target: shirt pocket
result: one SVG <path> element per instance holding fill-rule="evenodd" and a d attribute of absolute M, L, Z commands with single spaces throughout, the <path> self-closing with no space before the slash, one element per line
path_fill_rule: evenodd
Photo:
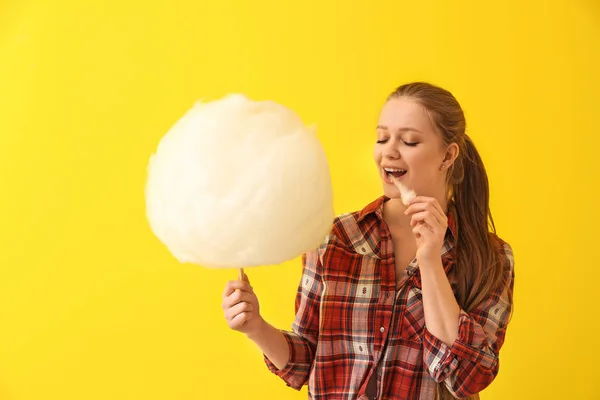
<path fill-rule="evenodd" d="M 402 324 L 400 328 L 401 332 L 401 339 L 405 341 L 416 342 L 422 342 L 425 325 L 424 309 L 423 306 L 421 289 L 415 287 L 411 287 L 408 292 L 405 303 L 405 308 L 402 314 Z"/>
<path fill-rule="evenodd" d="M 373 272 L 375 268 L 376 260 L 345 251 L 336 251 L 335 257 L 327 260 L 327 267 L 323 273 L 324 290 L 321 299 L 321 335 L 331 335 L 335 336 L 344 335 L 354 332 L 368 332 L 376 304 L 376 300 L 380 294 L 380 286 L 376 280 Z"/>

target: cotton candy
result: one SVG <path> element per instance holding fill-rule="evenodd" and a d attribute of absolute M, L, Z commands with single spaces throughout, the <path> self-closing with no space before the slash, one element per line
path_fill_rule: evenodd
<path fill-rule="evenodd" d="M 410 189 L 405 185 L 401 182 L 392 176 L 392 180 L 400 192 L 401 197 L 401 201 L 402 201 L 404 205 L 408 206 L 411 200 L 415 198 L 416 197 L 416 193 L 414 190 Z"/>
<path fill-rule="evenodd" d="M 234 94 L 209 102 L 197 102 L 161 139 L 155 152 L 150 158 L 145 192 L 147 217 L 152 231 L 179 261 L 214 268 L 239 268 L 283 263 L 319 246 L 331 229 L 334 217 L 333 196 L 327 158 L 313 128 L 307 127 L 293 111 L 273 101 L 254 101 L 241 94 Z"/>

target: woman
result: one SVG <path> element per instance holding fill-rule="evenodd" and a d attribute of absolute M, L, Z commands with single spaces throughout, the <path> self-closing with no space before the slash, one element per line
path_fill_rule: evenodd
<path fill-rule="evenodd" d="M 385 194 L 359 211 L 337 217 L 329 236 L 320 247 L 303 255 L 303 273 L 296 299 L 297 314 L 291 332 L 278 330 L 263 320 L 259 312 L 259 303 L 246 277 L 228 283 L 223 294 L 223 308 L 229 327 L 244 333 L 260 347 L 270 370 L 296 390 L 308 383 L 311 399 L 433 399 L 474 398 L 493 381 L 499 370 L 499 355 L 512 309 L 514 276 L 512 248 L 497 236 L 490 211 L 488 180 L 482 161 L 472 141 L 465 133 L 465 118 L 459 103 L 448 91 L 430 84 L 417 82 L 401 86 L 390 95 L 380 114 L 374 156 Z M 418 195 L 405 205 L 394 180 L 412 189 Z"/>

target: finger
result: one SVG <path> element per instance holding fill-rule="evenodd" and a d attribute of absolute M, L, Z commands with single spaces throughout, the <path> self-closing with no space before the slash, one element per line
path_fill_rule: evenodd
<path fill-rule="evenodd" d="M 409 205 L 405 211 L 405 215 L 415 214 L 414 213 L 428 210 L 432 210 L 436 209 L 434 205 L 428 201 L 424 201 L 422 202 L 412 203 Z"/>
<path fill-rule="evenodd" d="M 252 292 L 253 290 L 252 286 L 247 282 L 241 281 L 242 280 L 237 280 L 235 281 L 229 281 L 226 285 L 222 296 L 223 298 L 227 297 L 232 294 L 235 290 L 247 291 Z"/>
<path fill-rule="evenodd" d="M 426 211 L 422 211 L 412 215 L 411 218 L 410 224 L 414 227 L 416 224 L 420 223 L 425 222 L 425 220 L 427 212 Z"/>
<path fill-rule="evenodd" d="M 440 221 L 447 221 L 447 217 L 441 206 L 438 201 L 434 198 L 420 196 L 422 197 L 417 197 L 410 202 L 409 207 L 405 210 L 405 214 L 408 215 L 416 212 L 428 210 L 434 212 Z"/>
<path fill-rule="evenodd" d="M 421 234 L 421 224 L 414 226 L 412 230 L 412 231 L 416 239 L 420 239 L 422 235 Z"/>
<path fill-rule="evenodd" d="M 425 235 L 427 233 L 436 233 L 436 227 L 431 224 L 427 222 L 424 222 L 420 223 L 422 229 L 421 229 L 420 233 L 423 235 Z"/>
<path fill-rule="evenodd" d="M 408 214 L 420 211 L 429 210 L 435 213 L 445 219 L 447 215 L 443 211 L 440 204 L 436 199 L 432 198 L 424 197 L 420 198 L 425 200 L 411 203 L 405 212 L 405 214 Z"/>
<path fill-rule="evenodd" d="M 411 226 L 415 226 L 417 223 L 421 222 L 431 226 L 432 229 L 437 227 L 442 228 L 443 224 L 438 220 L 434 214 L 429 211 L 423 211 L 412 215 L 411 220 Z"/>
<path fill-rule="evenodd" d="M 238 329 L 240 328 L 247 322 L 252 318 L 252 312 L 243 312 L 239 314 L 238 314 L 233 318 L 230 320 L 228 324 L 231 329 Z"/>
<path fill-rule="evenodd" d="M 412 229 L 413 233 L 417 239 L 418 239 L 422 237 L 430 237 L 430 235 L 434 233 L 425 223 L 419 223 Z"/>
<path fill-rule="evenodd" d="M 244 312 L 249 312 L 253 311 L 254 308 L 251 303 L 246 302 L 242 302 L 233 306 L 226 310 L 225 315 L 225 316 L 228 321 L 232 321 L 236 316 Z"/>
<path fill-rule="evenodd" d="M 423 211 L 416 212 L 412 215 L 411 224 L 413 220 L 420 221 L 424 221 L 432 225 L 432 227 L 437 226 L 444 231 L 448 227 L 447 217 L 444 215 L 438 213 L 436 209 L 431 206 L 425 206 Z M 428 218 L 429 215 L 433 220 Z"/>
<path fill-rule="evenodd" d="M 244 302 L 254 303 L 257 301 L 255 296 L 253 292 L 249 292 L 237 290 L 235 292 L 223 299 L 222 305 L 223 309 L 228 309 L 239 303 Z"/>
<path fill-rule="evenodd" d="M 424 197 L 423 203 L 424 202 L 430 205 L 441 215 L 445 215 L 445 214 L 439 202 L 435 198 L 431 197 Z"/>
<path fill-rule="evenodd" d="M 223 297 L 221 306 L 224 311 L 239 303 L 244 301 L 252 303 L 258 303 L 256 296 L 253 292 L 249 292 L 240 290 L 236 290 L 228 296 Z"/>

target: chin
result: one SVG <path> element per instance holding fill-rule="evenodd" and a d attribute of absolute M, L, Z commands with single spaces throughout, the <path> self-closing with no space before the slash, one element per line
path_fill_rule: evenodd
<path fill-rule="evenodd" d="M 385 196 L 391 199 L 400 199 L 401 197 L 401 195 L 399 191 L 396 187 L 390 188 L 386 186 L 389 186 L 384 184 L 383 191 Z"/>

